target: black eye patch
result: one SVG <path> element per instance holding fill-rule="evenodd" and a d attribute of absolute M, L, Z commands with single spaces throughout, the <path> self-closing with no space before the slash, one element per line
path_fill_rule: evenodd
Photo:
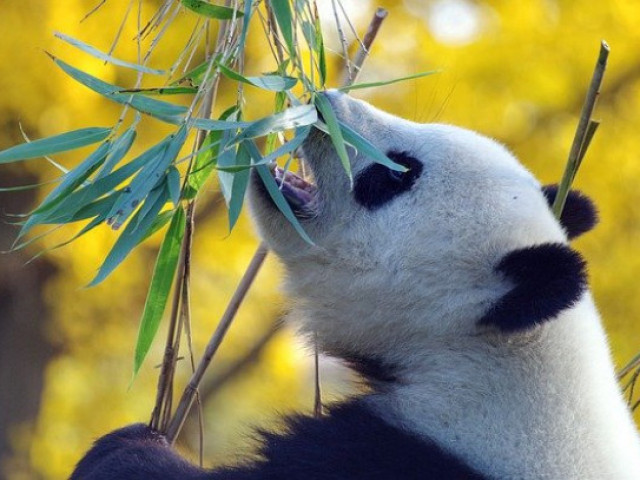
<path fill-rule="evenodd" d="M 408 168 L 407 172 L 398 172 L 379 164 L 373 164 L 363 170 L 356 176 L 354 184 L 354 198 L 359 204 L 372 211 L 382 207 L 399 195 L 411 189 L 415 182 L 422 172 L 423 164 L 418 160 L 405 152 L 393 152 L 386 153 L 388 157 L 395 162 Z"/>

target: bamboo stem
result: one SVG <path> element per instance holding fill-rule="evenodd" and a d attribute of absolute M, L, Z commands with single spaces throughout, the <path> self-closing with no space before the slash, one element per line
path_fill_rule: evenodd
<path fill-rule="evenodd" d="M 184 391 L 173 417 L 168 426 L 166 434 L 168 442 L 173 443 L 182 427 L 195 398 L 195 394 L 207 368 L 210 364 L 248 291 L 263 263 L 268 251 L 265 245 L 261 244 L 256 252 L 231 299 L 215 331 L 206 347 L 204 354 Z"/>
<path fill-rule="evenodd" d="M 553 205 L 552 210 L 556 218 L 560 218 L 572 182 L 579 166 L 597 126 L 594 126 L 591 118 L 600 89 L 606 68 L 609 52 L 610 50 L 608 44 L 602 39 L 599 54 L 589 88 L 585 99 L 565 170 Z"/>

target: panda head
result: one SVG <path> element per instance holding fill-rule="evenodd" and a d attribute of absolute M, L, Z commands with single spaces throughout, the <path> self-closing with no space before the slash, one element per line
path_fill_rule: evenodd
<path fill-rule="evenodd" d="M 553 188 L 543 189 L 533 176 L 500 144 L 475 132 L 447 125 L 414 123 L 391 115 L 341 93 L 332 91 L 325 93 L 339 121 L 345 123 L 397 163 L 406 167 L 406 172 L 393 171 L 348 146 L 353 174 L 353 187 L 344 172 L 329 136 L 316 129 L 304 143 L 304 159 L 316 185 L 311 185 L 288 173 L 282 191 L 314 244 L 306 243 L 277 209 L 257 175 L 253 176 L 250 198 L 251 210 L 263 238 L 284 264 L 287 274 L 286 287 L 302 313 L 302 330 L 316 334 L 321 346 L 330 353 L 353 358 L 374 356 L 388 359 L 398 351 L 397 345 L 416 344 L 419 348 L 456 341 L 467 336 L 525 331 L 552 318 L 578 300 L 585 288 L 584 263 L 567 245 L 567 239 L 592 228 L 596 215 L 588 198 L 572 193 L 565 208 L 564 225 L 555 220 L 548 204 L 556 194 Z M 545 304 L 536 297 L 551 291 L 554 298 Z"/>

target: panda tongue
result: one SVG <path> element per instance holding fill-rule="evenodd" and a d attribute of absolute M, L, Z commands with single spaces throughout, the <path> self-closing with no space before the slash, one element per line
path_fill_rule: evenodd
<path fill-rule="evenodd" d="M 286 172 L 277 166 L 274 171 L 274 177 L 282 193 L 292 208 L 299 209 L 308 206 L 315 197 L 316 187 L 298 176 L 288 171 Z"/>

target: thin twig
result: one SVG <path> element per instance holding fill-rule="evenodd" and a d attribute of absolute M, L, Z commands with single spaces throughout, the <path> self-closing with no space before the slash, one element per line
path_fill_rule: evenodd
<path fill-rule="evenodd" d="M 617 373 L 617 377 L 619 380 L 626 376 L 629 373 L 638 367 L 640 367 L 640 354 L 638 354 L 632 358 L 630 362 L 626 365 Z"/>
<path fill-rule="evenodd" d="M 222 341 L 250 287 L 261 267 L 267 254 L 267 248 L 261 245 L 252 260 L 238 286 L 204 352 L 202 359 L 184 391 L 174 415 L 167 429 L 166 435 L 169 442 L 174 443 L 179 432 L 193 403 L 195 394 L 205 372 Z"/>
<path fill-rule="evenodd" d="M 314 378 L 315 382 L 314 403 L 314 417 L 319 418 L 322 416 L 323 412 L 320 377 L 319 346 L 318 348 L 317 332 L 314 336 Z"/>
<path fill-rule="evenodd" d="M 565 170 L 552 207 L 553 212 L 557 218 L 560 218 L 570 187 L 582 158 L 586 152 L 587 143 L 585 143 L 588 134 L 591 129 L 591 137 L 595 132 L 595 128 L 589 126 L 597 98 L 600 92 L 600 89 L 606 68 L 608 56 L 610 50 L 608 44 L 603 40 L 601 42 L 599 54 L 589 88 L 583 106 Z"/>
<path fill-rule="evenodd" d="M 129 15 L 131 11 L 133 3 L 133 0 L 130 0 L 122 20 L 120 24 L 114 39 L 108 51 L 107 55 L 112 55 L 118 43 Z M 106 65 L 106 60 L 105 63 Z"/>
<path fill-rule="evenodd" d="M 351 79 L 347 73 L 343 79 L 343 85 L 348 85 L 355 82 L 360 73 L 363 64 L 369 54 L 372 44 L 376 37 L 383 22 L 388 17 L 388 11 L 383 8 L 378 8 L 374 14 L 367 31 L 358 50 L 355 55 L 353 60 L 354 72 Z"/>
<path fill-rule="evenodd" d="M 89 11 L 80 21 L 80 23 L 82 23 L 101 8 L 107 1 L 108 0 L 101 0 L 98 4 Z"/>
<path fill-rule="evenodd" d="M 353 83 L 353 73 L 348 51 L 348 45 L 340 20 L 337 8 L 336 0 L 332 0 L 332 4 L 336 26 L 339 38 L 343 52 L 345 63 L 346 75 L 347 77 L 343 83 Z"/>

